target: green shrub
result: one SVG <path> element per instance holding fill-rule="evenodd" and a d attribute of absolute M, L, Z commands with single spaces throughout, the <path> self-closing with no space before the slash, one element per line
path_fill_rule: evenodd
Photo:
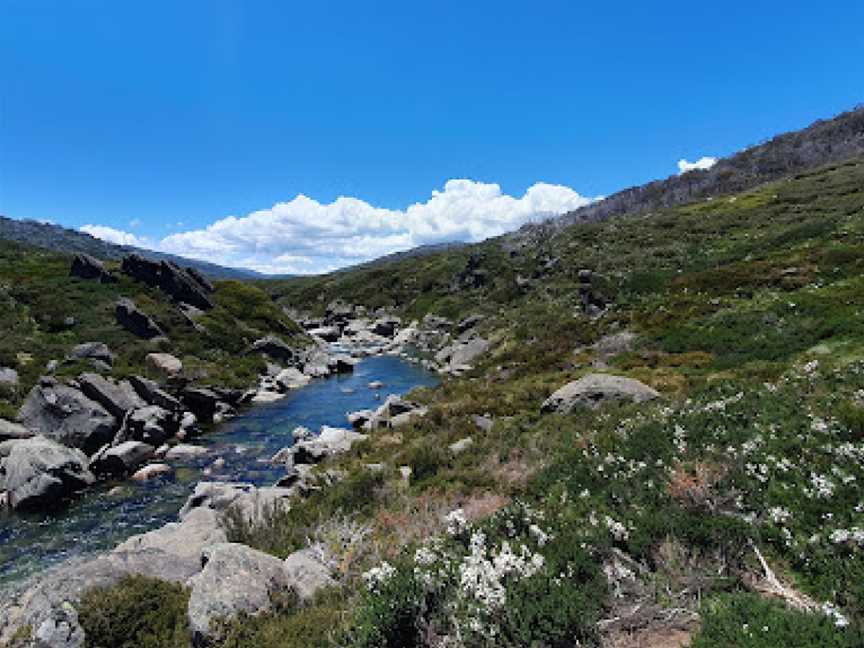
<path fill-rule="evenodd" d="M 864 644 L 864 636 L 858 628 L 838 627 L 834 618 L 818 613 L 810 614 L 791 610 L 781 603 L 767 600 L 753 594 L 725 594 L 709 600 L 701 610 L 702 627 L 691 643 L 691 648 L 773 648 L 784 646 L 799 648 L 858 648 Z"/>
<path fill-rule="evenodd" d="M 94 589 L 84 594 L 78 607 L 79 621 L 86 634 L 86 648 L 188 648 L 191 638 L 187 625 L 187 612 L 189 591 L 181 585 L 141 576 L 129 576 L 110 587 Z"/>

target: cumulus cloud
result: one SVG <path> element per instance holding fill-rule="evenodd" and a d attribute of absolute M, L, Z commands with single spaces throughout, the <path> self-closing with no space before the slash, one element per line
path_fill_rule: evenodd
<path fill-rule="evenodd" d="M 117 229 L 108 226 L 88 224 L 80 227 L 80 230 L 96 238 L 118 245 L 128 245 L 142 247 L 152 247 L 152 243 L 148 239 Z"/>
<path fill-rule="evenodd" d="M 694 162 L 689 162 L 688 160 L 681 158 L 678 162 L 679 175 L 694 170 L 707 170 L 714 166 L 717 162 L 719 158 L 704 156 Z"/>
<path fill-rule="evenodd" d="M 301 194 L 291 200 L 241 217 L 228 216 L 204 228 L 168 235 L 158 244 L 160 250 L 228 265 L 246 267 L 269 273 L 313 273 L 327 271 L 426 244 L 455 241 L 474 242 L 515 229 L 527 222 L 566 212 L 593 202 L 566 186 L 541 183 L 534 184 L 520 198 L 504 194 L 499 185 L 464 179 L 446 181 L 443 189 L 434 191 L 428 200 L 410 205 L 405 210 L 393 210 L 376 207 L 358 198 L 342 197 L 325 204 Z"/>

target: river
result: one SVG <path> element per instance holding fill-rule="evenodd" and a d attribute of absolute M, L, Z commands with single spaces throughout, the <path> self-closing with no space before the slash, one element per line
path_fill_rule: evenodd
<path fill-rule="evenodd" d="M 416 387 L 437 384 L 436 376 L 405 360 L 387 356 L 368 358 L 360 362 L 353 373 L 315 380 L 310 385 L 290 393 L 282 400 L 252 407 L 193 442 L 208 447 L 208 454 L 196 459 L 172 462 L 175 474 L 143 483 L 128 481 L 104 483 L 86 492 L 62 511 L 51 514 L 32 514 L 0 513 L 0 586 L 17 581 L 65 559 L 109 549 L 131 536 L 151 530 L 177 519 L 177 513 L 198 481 L 209 480 L 250 482 L 259 485 L 271 485 L 284 473 L 284 469 L 270 465 L 268 459 L 280 449 L 293 443 L 291 431 L 301 424 L 316 433 L 322 425 L 347 427 L 346 412 L 377 407 L 389 393 L 404 394 Z M 205 470 L 220 456 L 225 466 L 206 474 Z M 376 392 L 368 388 L 369 381 L 382 381 L 386 386 Z"/>

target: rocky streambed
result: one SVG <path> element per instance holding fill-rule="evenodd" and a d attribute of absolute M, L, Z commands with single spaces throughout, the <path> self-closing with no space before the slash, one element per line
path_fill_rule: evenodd
<path fill-rule="evenodd" d="M 293 443 L 292 430 L 301 426 L 318 432 L 323 426 L 349 428 L 347 413 L 380 407 L 388 395 L 405 393 L 418 386 L 435 384 L 436 377 L 416 364 L 397 357 L 379 356 L 361 360 L 352 372 L 312 381 L 277 400 L 258 404 L 219 426 L 214 432 L 197 438 L 194 443 L 204 451 L 171 459 L 172 472 L 147 481 L 107 481 L 89 490 L 63 510 L 51 513 L 0 512 L 0 586 L 16 583 L 52 565 L 112 548 L 131 536 L 153 530 L 177 519 L 178 512 L 200 481 L 241 482 L 257 486 L 272 486 L 286 475 L 286 465 L 271 462 L 272 455 Z"/>

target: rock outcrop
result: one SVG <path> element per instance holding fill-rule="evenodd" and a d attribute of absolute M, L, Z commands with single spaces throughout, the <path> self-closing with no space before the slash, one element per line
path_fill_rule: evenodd
<path fill-rule="evenodd" d="M 90 362 L 99 368 L 109 370 L 114 362 L 114 356 L 106 344 L 99 342 L 88 342 L 79 344 L 72 348 L 65 358 L 66 362 L 83 361 Z"/>
<path fill-rule="evenodd" d="M 152 287 L 158 288 L 170 296 L 174 301 L 186 303 L 203 310 L 211 310 L 214 306 L 207 293 L 212 291 L 212 285 L 208 292 L 206 285 L 175 264 L 167 261 L 151 261 L 135 253 L 124 258 L 121 265 L 123 273 Z"/>
<path fill-rule="evenodd" d="M 105 268 L 101 261 L 87 254 L 79 253 L 73 259 L 70 270 L 70 276 L 76 277 L 87 280 L 97 280 L 102 283 L 113 283 L 117 281 L 116 277 L 112 276 Z"/>
<path fill-rule="evenodd" d="M 594 408 L 606 402 L 612 401 L 642 403 L 659 397 L 659 393 L 638 380 L 607 374 L 589 374 L 578 380 L 569 383 L 554 392 L 542 405 L 542 411 L 549 412 L 569 413 L 578 407 L 585 407 Z"/>
<path fill-rule="evenodd" d="M 95 474 L 101 476 L 119 477 L 129 475 L 153 456 L 155 448 L 151 445 L 137 441 L 126 441 L 112 447 L 105 447 L 92 457 L 90 463 L 90 469 Z"/>

